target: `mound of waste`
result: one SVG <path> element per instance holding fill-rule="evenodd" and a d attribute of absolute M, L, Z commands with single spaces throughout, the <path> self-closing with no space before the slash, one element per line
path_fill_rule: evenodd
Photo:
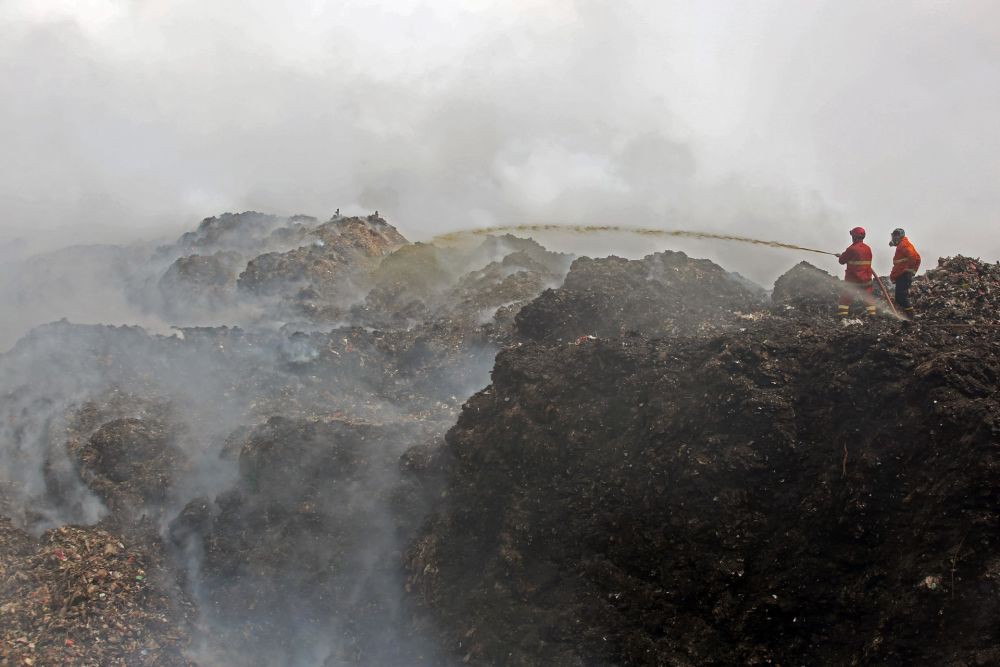
<path fill-rule="evenodd" d="M 7 663 L 342 665 L 542 664 L 937 663 L 989 664 L 997 660 L 997 460 L 995 268 L 967 258 L 950 258 L 914 283 L 917 323 L 880 319 L 843 326 L 832 319 L 836 287 L 805 264 L 778 280 L 772 305 L 760 288 L 706 260 L 666 251 L 639 260 L 574 258 L 508 235 L 467 246 L 412 245 L 378 216 L 282 217 L 249 212 L 210 218 L 169 246 L 110 247 L 86 252 L 121 292 L 108 306 L 162 317 L 167 336 L 137 328 L 55 322 L 36 328 L 0 358 L 0 510 L 18 526 L 0 522 L 0 624 Z"/>
<path fill-rule="evenodd" d="M 242 326 L 178 326 L 172 336 L 153 335 L 139 328 L 57 322 L 36 328 L 0 359 L 0 453 L 8 464 L 0 472 L 4 513 L 36 531 L 69 524 L 95 524 L 143 545 L 168 537 L 171 573 L 202 611 L 187 657 L 204 664 L 443 664 L 406 599 L 401 555 L 426 514 L 435 475 L 426 471 L 465 398 L 486 384 L 498 346 L 509 337 L 514 313 L 567 271 L 570 258 L 515 237 L 488 238 L 474 247 L 439 249 L 443 280 L 401 282 L 424 271 L 422 247 L 406 245 L 384 256 L 371 257 L 395 231 L 378 220 L 337 218 L 329 224 L 248 214 L 211 220 L 162 255 L 181 254 L 152 285 L 191 312 L 222 305 L 253 308 L 259 316 Z M 421 303 L 417 317 L 393 317 L 397 302 L 373 295 L 358 303 L 316 295 L 317 308 L 335 308 L 347 321 L 322 326 L 319 309 L 289 323 L 289 299 L 300 305 L 311 286 L 264 297 L 234 293 L 235 279 L 227 270 L 261 249 L 287 242 L 310 252 L 338 252 L 357 240 L 350 276 L 385 287 L 409 284 L 408 297 Z"/>
<path fill-rule="evenodd" d="M 583 257 L 574 261 L 561 287 L 547 290 L 538 298 L 520 310 L 515 319 L 517 333 L 526 339 L 541 341 L 571 341 L 584 335 L 615 336 L 627 331 L 642 331 L 654 335 L 673 335 L 698 331 L 704 332 L 727 326 L 738 320 L 738 315 L 760 309 L 765 303 L 759 290 L 753 290 L 719 266 L 707 260 L 693 259 L 681 252 L 664 251 L 636 261 L 615 257 L 596 259 Z"/>
<path fill-rule="evenodd" d="M 205 308 L 225 301 L 235 289 L 238 275 L 246 264 L 246 260 L 240 253 L 233 251 L 218 251 L 209 255 L 193 255 L 177 258 L 159 279 L 158 286 L 170 312 L 184 312 L 193 308 Z"/>
<path fill-rule="evenodd" d="M 774 284 L 771 299 L 773 308 L 814 314 L 831 313 L 843 288 L 843 284 L 841 280 L 807 262 L 802 261 L 777 279 Z"/>
<path fill-rule="evenodd" d="M 958 323 L 973 325 L 977 324 L 996 323 L 1000 309 L 1000 263 L 988 263 L 962 256 L 939 259 L 938 266 L 914 280 L 911 292 L 913 302 L 920 318 L 932 321 Z"/>
<path fill-rule="evenodd" d="M 307 234 L 308 243 L 288 251 L 265 253 L 251 260 L 239 277 L 237 283 L 238 288 L 251 293 L 268 295 L 286 292 L 294 287 L 307 286 L 322 296 L 331 297 L 344 294 L 344 290 L 353 287 L 358 274 L 374 270 L 378 259 L 407 242 L 393 227 L 380 218 L 364 218 L 337 218 L 315 228 Z"/>
<path fill-rule="evenodd" d="M 203 552 L 203 583 L 210 609 L 231 628 L 224 646 L 210 662 L 267 665 L 288 656 L 303 664 L 318 664 L 322 659 L 307 657 L 317 642 L 331 646 L 329 664 L 429 664 L 425 647 L 409 632 L 401 632 L 407 611 L 400 607 L 401 578 L 399 545 L 407 543 L 430 503 L 420 483 L 402 478 L 399 462 L 402 451 L 413 443 L 433 437 L 434 429 L 419 423 L 384 425 L 339 420 L 311 421 L 275 417 L 245 435 L 238 454 L 239 478 L 235 487 L 215 499 L 194 500 L 171 526 L 171 538 L 178 548 Z"/>
<path fill-rule="evenodd" d="M 513 315 L 545 289 L 559 284 L 569 268 L 572 256 L 551 252 L 532 240 L 506 235 L 499 237 L 489 237 L 474 247 L 440 247 L 421 243 L 404 246 L 384 259 L 371 277 L 374 285 L 364 301 L 352 310 L 352 315 L 365 325 L 381 327 L 406 327 L 419 320 L 450 321 L 473 327 L 495 322 L 507 331 L 511 328 Z"/>
<path fill-rule="evenodd" d="M 202 254 L 223 250 L 255 250 L 266 244 L 272 239 L 286 238 L 315 224 L 317 220 L 309 216 L 295 216 L 287 218 L 251 211 L 240 213 L 228 213 L 203 219 L 196 229 L 185 233 L 171 246 L 166 246 L 160 249 L 161 253 L 167 254 L 196 252 Z"/>
<path fill-rule="evenodd" d="M 111 419 L 99 426 L 84 443 L 68 442 L 67 449 L 76 456 L 81 478 L 87 486 L 97 494 L 111 511 L 126 513 L 138 512 L 141 508 L 165 502 L 176 479 L 182 476 L 188 467 L 185 450 L 192 448 L 179 445 L 172 420 L 156 417 L 146 419 L 133 417 Z"/>
<path fill-rule="evenodd" d="M 169 317 L 195 320 L 213 309 L 236 306 L 264 298 L 272 310 L 278 309 L 274 298 L 284 302 L 284 310 L 328 320 L 339 318 L 340 310 L 334 306 L 339 299 L 357 296 L 368 288 L 367 277 L 378 265 L 380 258 L 407 243 L 406 239 L 382 218 L 376 216 L 358 217 L 335 216 L 322 224 L 314 217 L 298 215 L 287 218 L 247 212 L 205 219 L 196 230 L 181 236 L 174 244 L 159 247 L 151 260 L 152 270 L 165 262 L 170 263 L 155 282 L 158 292 L 153 293 L 132 285 L 132 299 L 141 302 L 154 301 L 154 308 Z M 154 297 L 162 298 L 162 305 L 156 306 Z"/>
<path fill-rule="evenodd" d="M 475 664 L 951 664 L 984 665 L 1000 661 L 1000 566 L 995 549 L 1000 536 L 1000 333 L 995 326 L 955 328 L 882 319 L 851 327 L 832 327 L 826 314 L 805 328 L 801 319 L 772 313 L 720 335 L 651 339 L 643 335 L 585 338 L 566 344 L 525 343 L 499 354 L 491 386 L 468 401 L 437 462 L 448 481 L 435 515 L 409 552 L 409 585 L 434 614 L 454 656 Z M 954 299 L 962 313 L 975 312 L 985 287 L 965 287 L 948 271 L 928 274 L 921 299 L 927 312 L 936 301 Z M 963 261 L 960 272 L 985 280 L 992 267 Z"/>
<path fill-rule="evenodd" d="M 190 664 L 183 654 L 189 643 L 194 608 L 164 569 L 162 554 L 154 547 L 126 544 L 122 537 L 94 527 L 65 526 L 48 531 L 38 540 L 11 525 L 7 518 L 0 519 L 0 663 L 7 665 L 39 665 L 80 664 L 132 666 L 185 666 Z"/>

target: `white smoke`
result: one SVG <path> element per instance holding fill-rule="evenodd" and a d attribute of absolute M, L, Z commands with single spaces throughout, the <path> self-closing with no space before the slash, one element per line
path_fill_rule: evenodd
<path fill-rule="evenodd" d="M 838 250 L 855 223 L 870 227 L 878 262 L 890 257 L 880 237 L 896 226 L 906 226 L 926 257 L 965 251 L 1000 256 L 1000 243 L 987 237 L 1000 203 L 1000 151 L 998 62 L 1000 9 L 986 0 L 961 3 L 924 2 L 877 6 L 864 2 L 756 3 L 563 0 L 520 2 L 423 0 L 272 3 L 261 0 L 236 3 L 10 0 L 0 5 L 0 95 L 0 139 L 7 157 L 0 165 L 1 238 L 31 233 L 51 244 L 144 238 L 188 227 L 192 221 L 220 211 L 254 209 L 281 213 L 379 210 L 413 238 L 476 224 L 602 220 L 725 230 Z M 766 283 L 797 258 L 711 246 L 686 247 Z M 649 251 L 621 243 L 620 253 Z"/>

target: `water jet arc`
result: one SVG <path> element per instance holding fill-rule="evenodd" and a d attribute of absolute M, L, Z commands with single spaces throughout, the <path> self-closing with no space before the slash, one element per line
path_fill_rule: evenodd
<path fill-rule="evenodd" d="M 463 229 L 435 236 L 430 242 L 439 241 L 443 242 L 456 241 L 468 236 L 479 236 L 500 233 L 561 232 L 580 234 L 611 233 L 625 233 L 641 236 L 664 237 L 674 237 L 730 241 L 836 256 L 836 253 L 775 241 L 756 239 L 744 236 L 685 230 L 667 230 L 655 228 L 620 225 L 565 225 L 549 223 L 545 224 L 531 224 L 503 225 Z"/>

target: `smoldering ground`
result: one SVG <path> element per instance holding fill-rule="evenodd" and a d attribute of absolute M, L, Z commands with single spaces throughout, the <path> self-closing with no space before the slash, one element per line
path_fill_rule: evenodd
<path fill-rule="evenodd" d="M 415 664 L 441 664 L 405 599 L 401 556 L 433 498 L 433 480 L 416 474 L 424 455 L 403 452 L 432 452 L 466 397 L 488 384 L 493 359 L 508 332 L 494 314 L 510 311 L 561 279 L 571 259 L 519 238 L 487 238 L 469 249 L 407 245 L 382 218 L 289 218 L 244 214 L 210 218 L 174 243 L 117 248 L 108 267 L 127 307 L 168 322 L 179 312 L 163 300 L 163 276 L 175 271 L 183 278 L 168 286 L 185 306 L 184 321 L 236 320 L 244 326 L 179 326 L 166 335 L 128 326 L 86 325 L 62 321 L 37 327 L 0 358 L 5 511 L 36 532 L 67 523 L 94 523 L 130 534 L 130 541 L 162 540 L 185 589 L 202 610 L 191 655 L 207 664 Z M 213 272 L 186 271 L 191 262 L 220 252 L 239 253 L 238 267 L 268 256 L 256 275 L 268 290 L 240 288 L 246 269 L 218 283 Z"/>
<path fill-rule="evenodd" d="M 253 424 L 274 410 L 287 414 L 341 414 L 345 420 L 402 418 L 402 409 L 368 394 L 377 383 L 373 378 L 348 378 L 345 373 L 314 367 L 301 376 L 302 358 L 291 358 L 275 343 L 240 343 L 221 337 L 204 346 L 175 339 L 151 338 L 141 331 L 54 325 L 35 334 L 3 359 L 4 381 L 25 380 L 4 388 L 4 430 L 5 494 L 13 513 L 37 530 L 65 523 L 91 523 L 103 517 L 106 525 L 133 531 L 148 520 L 166 535 L 193 498 L 205 498 L 212 508 L 219 493 L 249 482 L 238 475 L 244 457 L 222 451 L 244 424 Z M 328 653 L 349 651 L 336 625 L 351 622 L 351 612 L 361 607 L 380 609 L 380 617 L 366 616 L 379 637 L 360 636 L 365 628 L 355 627 L 349 637 L 371 658 L 375 646 L 389 646 L 399 624 L 393 622 L 403 589 L 392 557 L 400 552 L 404 531 L 390 523 L 392 491 L 400 488 L 396 461 L 403 450 L 429 436 L 401 431 L 393 440 L 360 444 L 376 450 L 356 454 L 367 462 L 355 478 L 335 474 L 338 468 L 316 466 L 326 451 L 320 442 L 266 462 L 277 470 L 303 471 L 313 467 L 326 475 L 306 519 L 319 511 L 339 520 L 337 533 L 323 530 L 332 524 L 308 524 L 298 533 L 289 527 L 280 538 L 268 537 L 282 525 L 277 517 L 252 526 L 224 515 L 215 531 L 253 528 L 252 538 L 266 548 L 238 567 L 252 570 L 284 552 L 298 553 L 298 559 L 280 560 L 266 582 L 247 572 L 205 572 L 203 537 L 195 532 L 182 538 L 171 532 L 177 566 L 204 613 L 204 655 L 228 655 L 207 665 L 267 656 L 262 664 L 321 664 Z M 321 563 L 331 564 L 316 547 L 326 539 L 328 552 L 349 555 L 336 569 L 339 592 L 352 599 L 316 597 L 316 589 L 292 588 L 290 582 L 323 579 Z M 83 449 L 97 450 L 98 459 L 71 459 L 73 418 L 90 410 L 104 411 L 94 432 L 79 433 Z M 140 441 L 146 428 L 167 430 L 168 438 L 155 446 L 177 450 L 165 467 L 143 458 Z M 255 502 L 267 508 L 283 490 L 299 488 L 304 479 L 291 473 L 282 487 L 264 486 Z M 257 628 L 258 644 L 225 633 L 235 626 Z M 215 561 L 240 561 L 242 552 L 214 553 Z M 218 591 L 224 591 L 229 604 L 216 616 Z M 286 640 L 265 653 L 260 648 L 277 636 Z M 108 440 L 125 421 L 124 441 Z M 270 590 L 274 581 L 285 581 L 289 592 Z M 160 403 L 168 406 L 168 416 L 154 415 Z M 345 531 L 355 534 L 352 543 L 344 543 Z M 32 375 L 14 374 L 26 364 Z M 491 354 L 479 365 L 488 369 Z M 279 446 L 292 448 L 286 437 Z M 419 514 L 419 504 L 406 509 Z"/>

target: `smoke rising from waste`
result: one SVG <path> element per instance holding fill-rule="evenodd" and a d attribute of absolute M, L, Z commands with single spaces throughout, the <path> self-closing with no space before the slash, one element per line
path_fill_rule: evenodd
<path fill-rule="evenodd" d="M 410 234 L 525 219 L 691 219 L 693 226 L 823 247 L 857 222 L 876 228 L 907 227 L 929 256 L 952 254 L 976 242 L 986 257 L 1000 256 L 1000 246 L 985 236 L 1000 209 L 1000 162 L 997 6 L 992 2 L 916 3 L 890 8 L 857 1 L 794 4 L 768 0 L 737 9 L 728 3 L 563 1 L 513 6 L 488 0 L 458 3 L 441 0 L 294 5 L 267 3 L 65 3 L 12 0 L 0 6 L 0 56 L 8 65 L 0 79 L 0 143 L 8 149 L 0 167 L 1 237 L 46 237 L 46 246 L 173 234 L 190 221 L 223 210 L 384 212 Z M 736 254 L 718 260 L 750 276 Z"/>

